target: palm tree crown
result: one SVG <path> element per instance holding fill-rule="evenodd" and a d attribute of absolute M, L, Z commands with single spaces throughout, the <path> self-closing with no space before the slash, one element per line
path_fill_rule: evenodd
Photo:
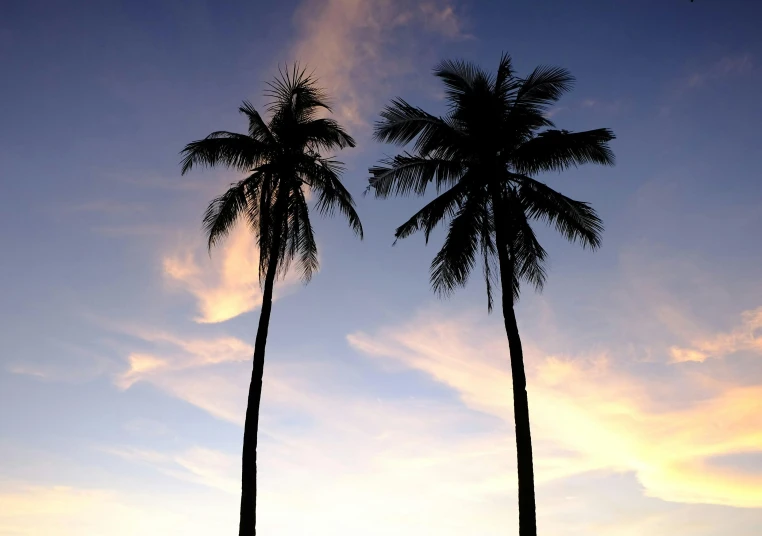
<path fill-rule="evenodd" d="M 247 134 L 217 131 L 200 140 L 189 143 L 182 152 L 182 174 L 188 173 L 195 165 L 209 166 L 222 165 L 247 174 L 245 178 L 231 185 L 229 189 L 210 203 L 203 218 L 209 249 L 227 235 L 236 221 L 243 216 L 256 236 L 260 254 L 260 278 L 264 277 L 271 260 L 276 263 L 281 274 L 287 270 L 292 260 L 297 259 L 304 280 L 308 281 L 318 268 L 317 247 L 310 222 L 306 189 L 315 197 L 314 207 L 322 214 L 331 215 L 337 209 L 344 214 L 354 232 L 362 238 L 363 230 L 351 196 L 341 182 L 342 163 L 321 153 L 355 146 L 355 140 L 333 119 L 319 117 L 321 110 L 331 111 L 325 92 L 317 87 L 315 79 L 295 65 L 292 70 L 281 71 L 281 77 L 268 84 L 266 95 L 271 99 L 267 109 L 271 116 L 267 123 L 249 102 L 244 101 L 239 111 L 247 117 L 249 125 Z"/>
<path fill-rule="evenodd" d="M 432 183 L 438 196 L 397 229 L 395 234 L 398 240 L 422 229 L 427 241 L 432 230 L 444 220 L 450 219 L 445 243 L 431 264 L 431 283 L 436 292 L 446 294 L 465 284 L 478 258 L 482 257 L 488 296 L 488 307 L 492 308 L 492 284 L 500 242 L 506 257 L 514 300 L 518 299 L 522 280 L 541 290 L 546 276 L 544 265 L 547 254 L 538 241 L 530 224 L 533 219 L 550 223 L 568 239 L 592 248 L 599 247 L 602 222 L 588 204 L 570 199 L 531 177 L 539 172 L 558 171 L 584 163 L 613 164 L 614 158 L 607 142 L 615 138 L 609 129 L 599 129 L 575 133 L 557 129 L 546 113 L 551 105 L 573 86 L 573 78 L 566 69 L 551 67 L 538 67 L 526 78 L 516 77 L 509 56 L 503 54 L 495 76 L 468 62 L 444 60 L 433 72 L 446 86 L 447 115 L 439 118 L 398 98 L 383 110 L 375 128 L 375 139 L 404 146 L 414 140 L 413 152 L 403 152 L 370 169 L 370 189 L 381 199 L 393 195 L 423 194 Z"/>

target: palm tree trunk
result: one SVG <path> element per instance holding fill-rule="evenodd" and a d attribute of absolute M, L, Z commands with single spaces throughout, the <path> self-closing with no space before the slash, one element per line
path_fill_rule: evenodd
<path fill-rule="evenodd" d="M 532 448 L 526 378 L 523 359 L 523 351 L 514 308 L 513 284 L 514 270 L 511 259 L 508 254 L 508 246 L 504 231 L 503 216 L 497 196 L 493 196 L 493 207 L 495 218 L 496 237 L 501 285 L 503 317 L 509 346 L 512 377 L 515 431 L 517 454 L 518 493 L 519 513 L 519 536 L 536 536 L 536 512 Z"/>
<path fill-rule="evenodd" d="M 509 344 L 513 390 L 514 413 L 517 454 L 518 489 L 519 511 L 519 536 L 536 536 L 536 510 L 534 484 L 533 459 L 526 380 L 523 359 L 523 352 L 513 305 L 512 292 L 512 287 L 503 283 L 503 298 L 502 302 L 505 327 Z"/>
<path fill-rule="evenodd" d="M 264 283 L 262 303 L 254 350 L 252 375 L 249 390 L 247 408 L 245 419 L 242 458 L 242 475 L 239 536 L 252 536 L 256 534 L 257 467 L 257 450 L 259 415 L 263 382 L 265 351 L 272 305 L 273 290 L 278 267 L 280 244 L 280 233 L 276 233 L 273 243 Z M 279 229 L 277 223 L 274 228 Z"/>

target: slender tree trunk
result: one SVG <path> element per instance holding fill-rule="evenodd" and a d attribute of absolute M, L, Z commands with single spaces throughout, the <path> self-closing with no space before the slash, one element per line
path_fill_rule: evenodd
<path fill-rule="evenodd" d="M 242 457 L 242 475 L 239 536 L 252 536 L 256 534 L 257 467 L 257 450 L 259 415 L 263 382 L 265 351 L 272 305 L 273 292 L 278 266 L 280 243 L 280 232 L 273 239 L 272 250 L 265 278 L 261 310 L 255 344 L 253 360 L 253 367 L 249 391 L 247 409 L 245 418 Z M 276 222 L 274 229 L 279 228 Z"/>
<path fill-rule="evenodd" d="M 519 517 L 519 536 L 537 536 L 533 462 L 528 401 L 522 346 L 517 324 L 514 307 L 513 287 L 514 267 L 508 253 L 507 240 L 505 234 L 506 228 L 500 207 L 499 196 L 493 195 L 493 209 L 495 216 L 496 237 L 502 292 L 502 307 L 505 327 L 509 345 L 512 378 L 517 462 Z"/>
<path fill-rule="evenodd" d="M 505 327 L 509 344 L 512 376 L 515 429 L 517 452 L 518 489 L 519 511 L 519 536 L 536 536 L 536 510 L 534 484 L 533 459 L 526 380 L 523 359 L 523 353 L 512 298 L 512 287 L 503 283 L 503 298 L 502 302 Z"/>

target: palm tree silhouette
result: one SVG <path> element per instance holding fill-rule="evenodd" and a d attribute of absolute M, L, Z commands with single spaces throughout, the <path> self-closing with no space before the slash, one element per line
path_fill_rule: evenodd
<path fill-rule="evenodd" d="M 245 102 L 238 110 L 248 118 L 248 134 L 219 131 L 186 145 L 182 152 L 182 175 L 196 166 L 225 166 L 248 175 L 210 203 L 203 218 L 209 250 L 226 236 L 238 219 L 244 219 L 256 237 L 259 249 L 259 276 L 264 289 L 253 359 L 253 368 L 245 420 L 242 459 L 242 479 L 239 536 L 256 535 L 257 455 L 257 437 L 266 343 L 276 278 L 285 274 L 294 259 L 300 268 L 303 280 L 307 283 L 318 267 L 317 247 L 309 217 L 306 187 L 315 199 L 314 208 L 324 215 L 332 215 L 337 208 L 347 219 L 352 230 L 362 239 L 363 231 L 352 197 L 340 181 L 344 164 L 320 153 L 355 146 L 355 142 L 335 120 L 319 117 L 321 110 L 330 111 L 327 96 L 313 77 L 295 65 L 291 71 L 282 71 L 264 94 L 271 100 L 267 108 L 271 118 L 266 123 L 250 103 Z"/>
<path fill-rule="evenodd" d="M 381 113 L 381 120 L 375 125 L 375 139 L 404 146 L 415 140 L 412 152 L 403 152 L 370 169 L 369 187 L 379 199 L 395 195 L 424 194 L 432 183 L 438 196 L 395 230 L 397 240 L 422 230 L 427 243 L 432 230 L 446 219 L 450 223 L 444 244 L 431 263 L 431 284 L 437 294 L 446 295 L 465 284 L 479 257 L 483 260 L 489 311 L 493 303 L 493 285 L 499 282 L 502 293 L 502 308 L 510 351 L 518 468 L 519 535 L 536 536 L 536 519 L 532 451 L 526 382 L 522 348 L 514 308 L 523 281 L 541 290 L 546 278 L 544 263 L 547 255 L 529 223 L 536 219 L 554 226 L 567 240 L 580 242 L 583 247 L 598 248 L 603 222 L 588 204 L 570 199 L 530 176 L 545 171 L 558 171 L 585 163 L 613 165 L 614 157 L 607 143 L 615 137 L 608 128 L 575 133 L 556 129 L 546 114 L 548 107 L 572 87 L 573 79 L 567 69 L 539 66 L 526 79 L 515 76 L 510 56 L 504 54 L 494 75 L 467 61 L 442 61 L 433 72 L 445 84 L 448 113 L 439 118 L 396 97 Z"/>

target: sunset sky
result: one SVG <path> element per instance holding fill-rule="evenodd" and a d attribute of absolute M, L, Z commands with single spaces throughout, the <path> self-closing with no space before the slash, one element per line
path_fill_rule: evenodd
<path fill-rule="evenodd" d="M 442 58 L 465 58 L 493 70 L 504 50 L 522 75 L 541 63 L 567 67 L 577 78 L 576 88 L 549 113 L 560 128 L 575 130 L 609 127 L 618 164 L 539 176 L 566 195 L 592 203 L 606 223 L 603 248 L 593 253 L 568 244 L 547 228 L 539 233 L 551 256 L 549 282 L 541 296 L 526 288 L 517 310 L 525 347 L 535 456 L 539 534 L 558 536 L 757 536 L 762 522 L 762 125 L 762 4 L 748 0 L 659 0 L 491 1 L 472 0 L 68 1 L 5 2 L 0 15 L 0 484 L 0 536 L 232 535 L 236 532 L 242 427 L 260 299 L 255 243 L 242 226 L 208 256 L 200 224 L 205 205 L 238 176 L 222 169 L 179 174 L 179 150 L 214 130 L 246 131 L 237 105 L 246 98 L 262 109 L 265 85 L 287 61 L 309 65 L 333 97 L 335 115 L 359 142 L 339 155 L 348 168 L 343 180 L 356 199 L 367 237 L 357 241 L 343 220 L 314 217 L 322 269 L 307 287 L 292 275 L 277 285 L 268 345 L 260 433 L 259 529 L 262 536 L 514 535 L 518 532 L 514 443 L 507 343 L 499 314 L 487 315 L 485 288 L 478 269 L 468 287 L 443 302 L 428 289 L 428 266 L 443 238 L 414 236 L 392 247 L 393 232 L 424 200 L 363 198 L 368 166 L 396 149 L 371 141 L 372 124 L 382 106 L 396 95 L 437 114 L 444 110 L 442 89 L 430 70 Z"/>

